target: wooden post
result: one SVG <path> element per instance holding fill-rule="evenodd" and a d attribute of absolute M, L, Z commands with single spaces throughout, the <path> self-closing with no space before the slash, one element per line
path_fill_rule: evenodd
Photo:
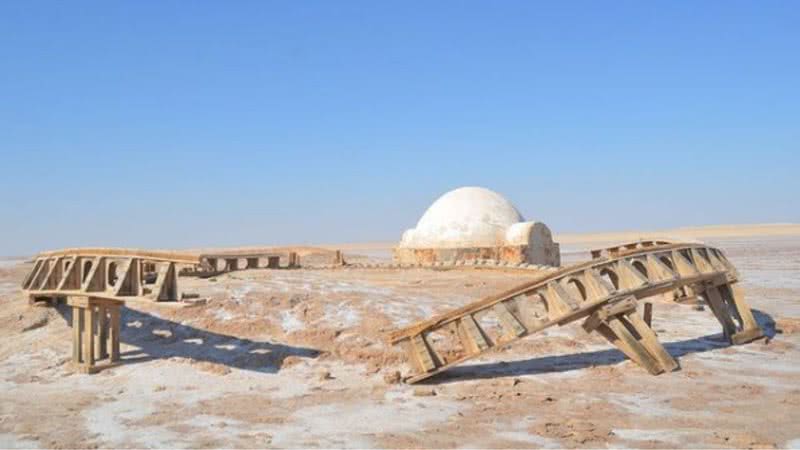
<path fill-rule="evenodd" d="M 97 331 L 96 335 L 97 355 L 97 359 L 104 359 L 108 357 L 108 349 L 107 345 L 108 335 L 108 329 L 107 308 L 100 304 L 97 308 Z"/>
<path fill-rule="evenodd" d="M 720 294 L 719 289 L 713 285 L 709 285 L 704 292 L 705 299 L 720 323 L 722 325 L 724 337 L 730 340 L 732 336 L 736 333 L 736 326 L 724 301 Z"/>
<path fill-rule="evenodd" d="M 96 362 L 110 357 L 110 364 L 120 360 L 120 344 L 119 340 L 120 324 L 120 307 L 125 303 L 115 299 L 97 297 L 73 296 L 67 298 L 73 312 L 73 352 L 72 359 L 81 373 L 95 373 L 98 369 Z M 109 346 L 111 351 L 109 356 Z"/>
<path fill-rule="evenodd" d="M 110 308 L 110 323 L 109 338 L 111 351 L 110 358 L 112 363 L 120 360 L 120 306 L 115 306 Z"/>
<path fill-rule="evenodd" d="M 95 327 L 95 317 L 94 308 L 89 306 L 84 308 L 83 309 L 83 318 L 84 316 L 83 325 L 84 334 L 83 341 L 83 370 L 88 373 L 91 373 L 95 361 L 94 354 L 94 340 L 93 331 Z"/>
<path fill-rule="evenodd" d="M 644 305 L 643 319 L 645 324 L 649 327 L 652 327 L 652 318 L 653 304 L 650 302 L 645 302 Z"/>
<path fill-rule="evenodd" d="M 73 363 L 78 364 L 82 363 L 82 319 L 83 321 L 82 313 L 82 309 L 73 305 L 72 310 L 73 345 L 73 355 L 72 359 Z"/>

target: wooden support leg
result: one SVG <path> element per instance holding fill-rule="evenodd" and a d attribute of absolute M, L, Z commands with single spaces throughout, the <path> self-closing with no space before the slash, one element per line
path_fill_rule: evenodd
<path fill-rule="evenodd" d="M 104 359 L 108 357 L 108 349 L 107 345 L 108 331 L 107 308 L 104 306 L 97 306 L 97 316 L 96 320 L 97 324 L 96 345 L 96 349 L 97 359 Z"/>
<path fill-rule="evenodd" d="M 652 318 L 653 304 L 649 302 L 645 302 L 647 303 L 644 303 L 644 315 L 643 319 L 645 324 L 649 327 L 653 326 L 652 325 Z"/>
<path fill-rule="evenodd" d="M 82 309 L 78 307 L 73 307 L 72 310 L 73 346 L 73 352 L 72 359 L 73 363 L 78 364 L 82 362 L 82 328 Z"/>
<path fill-rule="evenodd" d="M 90 307 L 82 308 L 84 317 L 83 326 L 84 333 L 83 342 L 83 367 L 85 372 L 90 373 L 92 372 L 94 364 L 94 339 L 93 332 L 95 324 L 95 317 L 94 308 Z"/>
<path fill-rule="evenodd" d="M 120 360 L 120 310 L 119 306 L 110 307 L 110 328 L 109 332 L 110 350 L 110 359 L 112 363 Z"/>
<path fill-rule="evenodd" d="M 656 359 L 650 354 L 642 343 L 634 336 L 630 332 L 624 323 L 617 317 L 611 317 L 602 325 L 597 330 L 613 344 L 616 346 L 631 359 L 643 367 L 650 373 L 654 375 L 661 374 L 664 370 Z"/>
<path fill-rule="evenodd" d="M 739 316 L 741 318 L 743 330 L 735 334 L 731 338 L 732 342 L 737 345 L 749 342 L 759 338 L 763 336 L 763 331 L 756 321 L 750 308 L 745 299 L 742 288 L 737 284 L 732 284 L 719 288 L 725 290 L 730 297 Z"/>
<path fill-rule="evenodd" d="M 723 333 L 726 339 L 730 339 L 736 332 L 736 326 L 732 318 L 727 306 L 722 298 L 718 289 L 716 286 L 708 286 L 704 292 L 704 296 L 710 307 L 723 328 Z"/>
<path fill-rule="evenodd" d="M 635 313 L 629 315 L 623 320 L 627 320 L 641 338 L 640 341 L 651 355 L 654 356 L 664 371 L 669 372 L 676 370 L 678 368 L 678 364 L 666 350 L 658 340 L 657 335 L 647 323 Z"/>

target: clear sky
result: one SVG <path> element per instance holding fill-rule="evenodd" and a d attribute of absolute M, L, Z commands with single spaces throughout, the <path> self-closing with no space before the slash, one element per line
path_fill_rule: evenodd
<path fill-rule="evenodd" d="M 556 232 L 652 229 L 687 225 L 800 221 L 800 3 L 767 1 L 570 2 L 460 1 L 196 1 L 58 2 L 5 0 L 0 9 L 0 256 L 70 246 L 185 247 L 396 240 L 442 192 L 464 185 L 482 185 L 506 194 L 527 218 L 545 221 Z"/>

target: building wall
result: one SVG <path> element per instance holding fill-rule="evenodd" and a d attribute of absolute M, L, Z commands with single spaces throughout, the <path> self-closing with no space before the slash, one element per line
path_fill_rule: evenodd
<path fill-rule="evenodd" d="M 494 260 L 508 262 L 514 264 L 525 263 L 556 266 L 560 266 L 560 254 L 558 244 L 550 242 L 549 247 L 537 242 L 537 248 L 532 248 L 527 245 L 512 245 L 489 247 L 441 248 L 394 248 L 394 261 L 402 264 L 428 264 L 438 262 L 444 262 L 478 260 Z"/>

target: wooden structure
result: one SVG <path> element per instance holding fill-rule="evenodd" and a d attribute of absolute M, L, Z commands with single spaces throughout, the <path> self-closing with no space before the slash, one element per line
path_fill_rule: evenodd
<path fill-rule="evenodd" d="M 745 343 L 761 337 L 762 333 L 737 284 L 739 274 L 719 249 L 699 244 L 653 242 L 652 245 L 637 245 L 630 248 L 620 248 L 608 255 L 597 255 L 595 259 L 552 272 L 512 289 L 392 333 L 389 337 L 390 343 L 404 345 L 414 372 L 406 381 L 418 382 L 491 350 L 500 348 L 550 327 L 583 320 L 583 327 L 587 332 L 596 331 L 618 348 L 627 356 L 653 374 L 671 371 L 678 367 L 677 363 L 658 341 L 656 334 L 639 314 L 637 305 L 639 300 L 670 292 L 687 285 L 702 295 L 721 324 L 725 336 L 734 344 Z"/>
<path fill-rule="evenodd" d="M 169 301 L 178 300 L 181 294 L 178 282 L 178 274 L 180 265 L 196 265 L 200 263 L 199 256 L 191 254 L 131 249 L 97 248 L 76 248 L 41 253 L 35 257 L 33 267 L 23 280 L 22 289 L 28 296 L 31 302 L 42 299 L 50 300 L 75 296 L 106 296 L 123 299 L 143 298 L 155 301 Z"/>
<path fill-rule="evenodd" d="M 69 296 L 67 302 L 72 308 L 72 329 L 73 333 L 72 354 L 72 362 L 81 373 L 93 373 L 105 366 L 113 365 L 120 360 L 120 309 L 124 302 L 118 299 L 110 298 L 79 296 Z M 103 360 L 107 360 L 103 366 L 96 364 Z"/>
<path fill-rule="evenodd" d="M 248 252 L 246 251 L 238 252 L 233 251 L 199 255 L 201 272 L 211 273 L 216 274 L 239 270 L 266 268 L 271 269 L 288 268 L 298 268 L 300 265 L 300 260 L 296 252 Z"/>
<path fill-rule="evenodd" d="M 608 247 L 591 250 L 591 255 L 594 260 L 606 256 L 617 256 L 621 252 L 651 247 L 655 246 L 679 243 L 677 241 L 662 239 L 640 239 L 640 240 Z"/>

